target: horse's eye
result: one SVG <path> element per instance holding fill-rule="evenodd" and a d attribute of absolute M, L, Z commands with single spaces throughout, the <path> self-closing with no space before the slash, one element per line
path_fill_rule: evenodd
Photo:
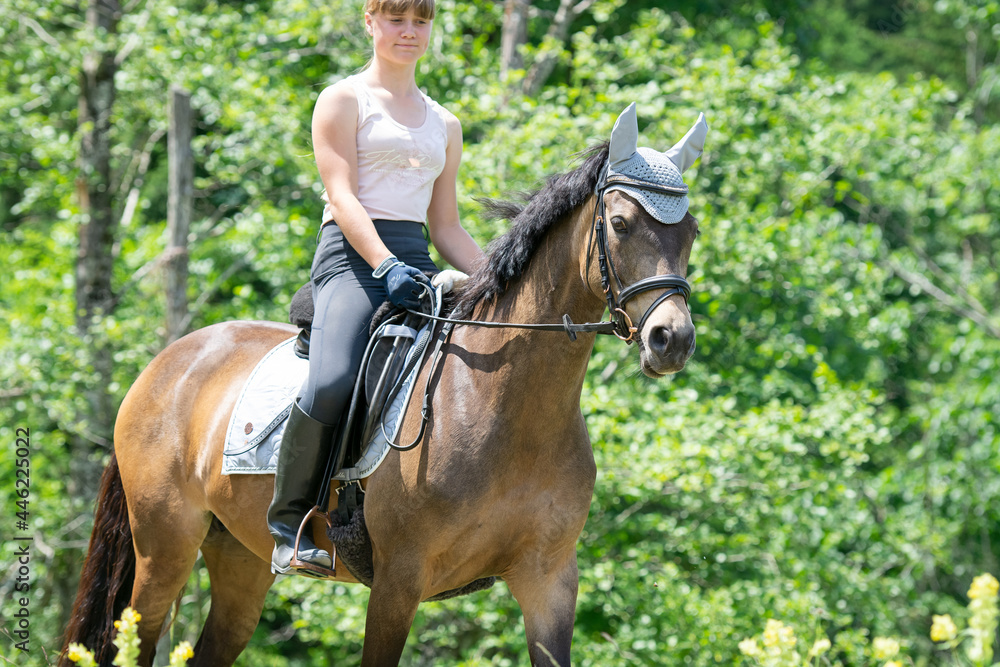
<path fill-rule="evenodd" d="M 610 221 L 611 225 L 614 230 L 620 234 L 624 234 L 628 232 L 627 226 L 625 220 L 620 216 L 613 216 Z"/>

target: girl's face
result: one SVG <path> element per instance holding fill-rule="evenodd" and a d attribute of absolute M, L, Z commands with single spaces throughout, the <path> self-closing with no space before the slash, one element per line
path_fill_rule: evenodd
<path fill-rule="evenodd" d="M 433 21 L 416 15 L 411 8 L 405 14 L 365 13 L 365 22 L 367 33 L 373 37 L 375 55 L 387 61 L 403 64 L 415 63 L 427 50 Z"/>

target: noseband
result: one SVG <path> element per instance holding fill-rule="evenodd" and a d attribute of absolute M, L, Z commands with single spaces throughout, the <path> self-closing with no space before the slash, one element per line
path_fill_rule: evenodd
<path fill-rule="evenodd" d="M 599 266 L 603 291 L 607 300 L 610 316 L 614 325 L 613 334 L 630 345 L 635 339 L 635 334 L 641 331 L 653 310 L 669 297 L 679 293 L 687 305 L 692 287 L 683 276 L 673 274 L 657 275 L 642 279 L 626 287 L 623 286 L 610 256 L 606 216 L 605 196 L 610 186 L 621 185 L 674 196 L 685 196 L 688 192 L 687 186 L 668 186 L 658 183 L 615 174 L 602 179 L 597 188 L 597 200 L 588 248 L 588 275 L 595 237 L 597 244 Z M 634 326 L 630 317 L 624 309 L 628 301 L 641 293 L 658 289 L 666 289 L 647 309 L 640 320 L 638 326 Z"/>

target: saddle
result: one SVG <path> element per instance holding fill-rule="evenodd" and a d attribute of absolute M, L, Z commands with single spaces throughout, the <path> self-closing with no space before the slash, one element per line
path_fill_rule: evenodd
<path fill-rule="evenodd" d="M 364 456 L 366 447 L 380 434 L 396 448 L 407 448 L 394 444 L 397 428 L 386 428 L 387 412 L 399 395 L 403 395 L 403 404 L 394 406 L 393 411 L 404 412 L 414 385 L 409 375 L 421 365 L 435 331 L 427 319 L 417 314 L 399 309 L 386 302 L 373 316 L 370 328 L 370 340 L 365 353 L 348 410 L 342 417 L 332 449 L 328 478 L 348 482 L 357 481 L 358 475 L 351 470 Z M 294 343 L 294 353 L 307 360 L 309 353 L 310 331 L 314 313 L 311 284 L 307 283 L 293 296 L 289 311 L 289 321 L 301 329 Z M 430 290 L 430 299 L 425 299 L 425 310 L 433 315 L 439 315 L 443 298 L 439 290 Z"/>
<path fill-rule="evenodd" d="M 364 517 L 364 494 L 357 481 L 371 470 L 356 463 L 364 458 L 366 446 L 380 435 L 394 448 L 402 450 L 413 448 L 422 439 L 428 411 L 426 392 L 422 411 L 423 421 L 420 431 L 411 444 L 401 446 L 393 444 L 415 384 L 415 374 L 425 357 L 435 330 L 433 322 L 417 314 L 398 310 L 387 302 L 372 316 L 371 335 L 348 412 L 342 419 L 328 465 L 330 474 L 325 475 L 319 503 L 303 518 L 296 541 L 295 553 L 302 533 L 313 515 L 323 517 L 327 520 L 328 534 L 335 549 L 333 553 L 361 583 L 371 587 L 374 577 L 371 542 Z M 289 320 L 301 329 L 293 347 L 298 356 L 308 359 L 310 331 L 313 315 L 313 304 L 310 283 L 296 291 L 290 306 Z M 459 588 L 434 595 L 430 600 L 441 600 L 486 589 L 494 584 L 496 577 L 483 577 Z M 430 298 L 425 300 L 425 312 L 438 317 L 452 305 L 446 302 L 441 287 L 429 291 Z M 324 511 L 332 478 L 344 482 L 339 489 L 337 513 L 331 517 Z M 398 410 L 399 415 L 391 434 L 385 431 L 386 411 L 389 407 Z M 446 323 L 438 337 L 434 354 L 436 358 L 452 327 Z M 403 396 L 402 404 L 396 400 L 399 395 Z"/>

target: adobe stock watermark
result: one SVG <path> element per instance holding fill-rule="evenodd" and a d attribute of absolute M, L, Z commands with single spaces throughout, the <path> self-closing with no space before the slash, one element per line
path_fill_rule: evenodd
<path fill-rule="evenodd" d="M 890 15 L 887 19 L 880 19 L 876 21 L 875 28 L 883 38 L 901 32 L 905 26 L 907 19 L 915 13 L 916 9 L 912 2 L 904 0 L 893 4 Z"/>
<path fill-rule="evenodd" d="M 31 602 L 30 593 L 31 561 L 33 536 L 29 534 L 30 478 L 30 432 L 28 428 L 16 428 L 13 446 L 16 473 L 13 482 L 14 507 L 10 508 L 15 518 L 13 544 L 13 562 L 9 571 L 14 579 L 12 601 L 13 609 L 8 622 L 7 633 L 13 640 L 15 648 L 22 652 L 28 652 L 30 639 Z"/>

